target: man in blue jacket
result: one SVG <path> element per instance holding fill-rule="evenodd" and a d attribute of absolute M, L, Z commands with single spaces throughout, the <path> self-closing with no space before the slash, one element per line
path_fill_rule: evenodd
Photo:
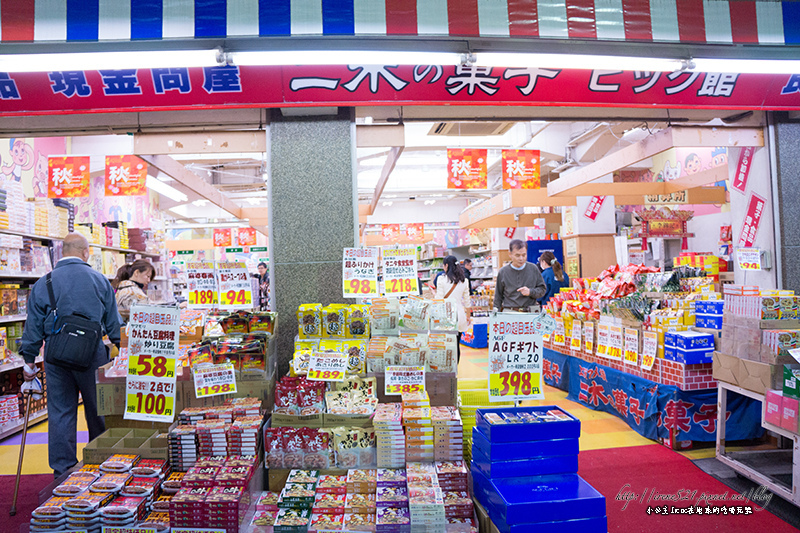
<path fill-rule="evenodd" d="M 90 441 L 105 431 L 104 418 L 97 415 L 96 381 L 95 374 L 97 368 L 108 362 L 108 353 L 101 339 L 94 354 L 92 365 L 88 370 L 79 371 L 45 363 L 47 386 L 49 464 L 57 478 L 77 463 L 77 425 L 78 393 L 82 396 Z M 90 254 L 88 242 L 81 234 L 68 234 L 63 243 L 63 256 L 57 263 L 52 273 L 52 284 L 59 316 L 79 314 L 101 325 L 111 342 L 118 347 L 120 343 L 120 323 L 113 289 L 105 276 L 91 268 L 87 262 Z M 19 351 L 25 361 L 24 374 L 27 382 L 35 378 L 35 359 L 39 354 L 42 344 L 52 334 L 55 319 L 48 294 L 45 278 L 41 278 L 32 288 L 29 298 L 27 319 Z"/>

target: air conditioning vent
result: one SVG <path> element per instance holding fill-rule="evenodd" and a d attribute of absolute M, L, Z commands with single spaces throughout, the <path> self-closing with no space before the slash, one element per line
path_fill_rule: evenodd
<path fill-rule="evenodd" d="M 434 124 L 428 135 L 455 136 L 491 136 L 502 135 L 509 131 L 514 125 L 514 122 L 440 122 Z"/>

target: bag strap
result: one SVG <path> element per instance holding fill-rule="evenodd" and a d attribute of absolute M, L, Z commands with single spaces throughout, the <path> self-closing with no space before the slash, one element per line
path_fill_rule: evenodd
<path fill-rule="evenodd" d="M 50 304 L 53 311 L 57 313 L 57 307 L 53 289 L 52 286 L 52 277 L 50 272 L 46 276 L 46 285 L 49 297 Z"/>
<path fill-rule="evenodd" d="M 445 299 L 447 299 L 452 293 L 456 287 L 456 285 L 458 284 L 454 283 L 453 284 L 449 290 L 446 294 L 444 298 Z"/>

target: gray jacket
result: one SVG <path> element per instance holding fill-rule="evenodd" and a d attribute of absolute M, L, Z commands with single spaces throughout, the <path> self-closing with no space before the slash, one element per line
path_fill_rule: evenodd
<path fill-rule="evenodd" d="M 76 257 L 69 257 L 58 262 L 52 272 L 52 284 L 59 315 L 80 314 L 102 325 L 110 341 L 117 347 L 120 343 L 120 325 L 114 291 L 108 279 L 102 274 L 92 269 L 87 263 Z M 32 363 L 38 355 L 42 344 L 52 332 L 54 324 L 54 315 L 50 303 L 46 283 L 46 277 L 42 277 L 32 287 L 27 306 L 27 319 L 21 341 L 20 353 L 27 363 Z M 105 356 L 105 347 L 101 341 L 98 346 L 98 356 Z"/>

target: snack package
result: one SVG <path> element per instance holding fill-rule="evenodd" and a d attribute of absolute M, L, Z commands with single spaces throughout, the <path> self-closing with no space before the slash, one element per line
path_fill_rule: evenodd
<path fill-rule="evenodd" d="M 297 351 L 302 350 L 306 350 L 311 352 L 318 351 L 319 345 L 319 339 L 296 339 L 294 343 L 294 350 Z"/>
<path fill-rule="evenodd" d="M 370 310 L 372 336 L 395 336 L 399 334 L 400 316 L 400 307 L 398 298 L 391 297 L 389 298 L 373 298 Z"/>
<path fill-rule="evenodd" d="M 456 306 L 453 302 L 444 300 L 434 299 L 429 307 L 430 317 L 430 330 L 456 331 L 458 328 L 458 314 Z"/>
<path fill-rule="evenodd" d="M 321 312 L 323 329 L 323 336 L 333 338 L 341 338 L 345 337 L 346 317 L 347 306 L 343 304 L 331 304 L 322 308 Z"/>
<path fill-rule="evenodd" d="M 421 331 L 428 331 L 429 309 L 430 301 L 414 295 L 407 297 L 403 305 L 401 301 L 401 307 L 402 325 L 407 329 Z"/>
<path fill-rule="evenodd" d="M 305 349 L 295 350 L 290 370 L 291 376 L 303 376 L 307 375 L 311 357 L 313 352 Z"/>
<path fill-rule="evenodd" d="M 214 348 L 212 344 L 202 344 L 193 346 L 188 351 L 188 358 L 189 364 L 192 368 L 204 364 L 214 364 Z"/>
<path fill-rule="evenodd" d="M 249 333 L 249 318 L 241 315 L 237 313 L 221 319 L 220 324 L 225 335 Z"/>
<path fill-rule="evenodd" d="M 340 427 L 333 430 L 337 462 L 337 467 L 343 469 L 350 469 L 359 467 L 359 442 L 360 432 L 358 428 L 350 428 Z"/>
<path fill-rule="evenodd" d="M 296 380 L 289 380 L 284 378 L 275 385 L 275 398 L 274 413 L 294 415 L 300 414 L 300 410 L 298 402 L 298 385 Z"/>
<path fill-rule="evenodd" d="M 325 470 L 330 468 L 329 434 L 326 432 L 322 432 L 314 428 L 301 428 L 304 445 L 304 464 L 305 468 L 320 470 Z"/>
<path fill-rule="evenodd" d="M 277 312 L 260 311 L 251 314 L 249 318 L 249 332 L 261 332 L 266 333 L 269 335 L 274 335 L 277 319 Z"/>
<path fill-rule="evenodd" d="M 346 509 L 346 512 L 344 516 L 344 527 L 346 531 L 360 531 L 375 532 L 375 514 L 365 514 L 350 512 Z"/>
<path fill-rule="evenodd" d="M 343 339 L 322 339 L 319 343 L 318 353 L 342 353 L 343 349 L 342 345 Z"/>
<path fill-rule="evenodd" d="M 349 306 L 346 315 L 347 324 L 346 335 L 349 338 L 370 338 L 370 324 L 369 305 L 357 304 Z"/>
<path fill-rule="evenodd" d="M 321 317 L 322 308 L 322 304 L 304 304 L 299 306 L 297 315 L 299 326 L 299 336 L 301 339 L 322 337 L 322 315 Z"/>
<path fill-rule="evenodd" d="M 366 372 L 366 347 L 367 341 L 363 339 L 350 339 L 342 341 L 341 348 L 348 358 L 348 362 L 347 375 L 364 375 Z"/>
<path fill-rule="evenodd" d="M 268 469 L 283 469 L 283 458 L 284 454 L 282 428 L 273 428 L 264 428 L 264 442 L 265 464 Z"/>
<path fill-rule="evenodd" d="M 384 356 L 389 341 L 389 337 L 382 336 L 378 337 L 373 336 L 368 342 L 366 352 L 366 366 L 367 372 L 379 373 L 385 371 L 385 365 Z"/>
<path fill-rule="evenodd" d="M 377 463 L 377 447 L 375 431 L 372 429 L 359 429 L 358 451 L 359 455 L 359 465 L 362 467 L 374 468 Z"/>
<path fill-rule="evenodd" d="M 308 529 L 309 533 L 336 531 L 342 530 L 344 515 L 342 514 L 333 514 L 330 509 L 326 508 L 324 513 L 313 513 L 311 517 Z"/>
<path fill-rule="evenodd" d="M 325 387 L 323 382 L 305 382 L 298 385 L 298 406 L 300 415 L 307 415 L 322 414 L 324 411 L 324 395 Z"/>
<path fill-rule="evenodd" d="M 283 443 L 284 455 L 283 460 L 285 468 L 300 469 L 304 468 L 304 448 L 303 435 L 300 428 L 283 428 Z"/>

